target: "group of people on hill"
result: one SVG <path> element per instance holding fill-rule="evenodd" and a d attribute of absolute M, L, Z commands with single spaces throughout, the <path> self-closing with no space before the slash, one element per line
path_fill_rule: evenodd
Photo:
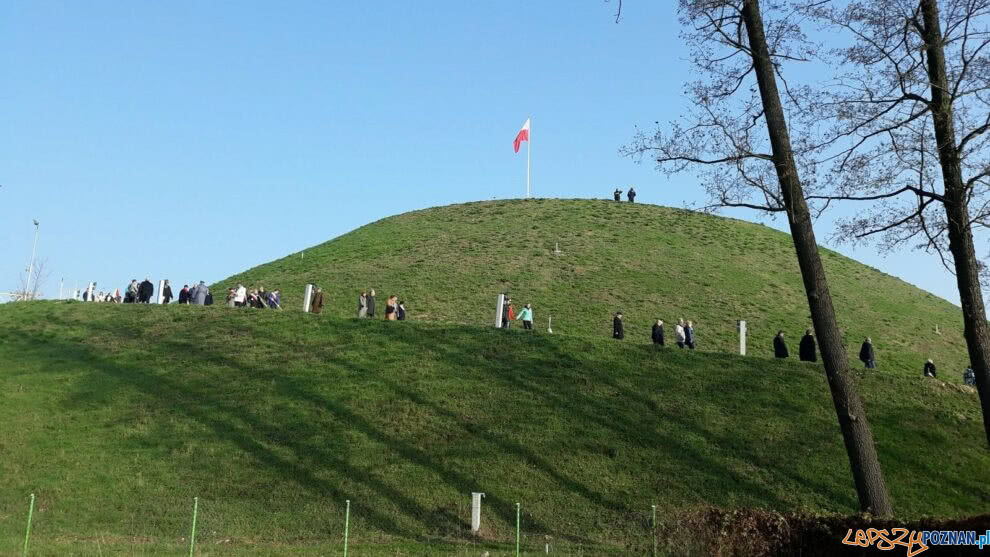
<path fill-rule="evenodd" d="M 816 342 L 811 329 L 806 329 L 806 333 L 802 338 L 799 344 L 799 357 L 800 361 L 813 362 L 817 362 L 817 349 Z M 775 358 L 788 358 L 790 354 L 784 338 L 784 332 L 780 329 L 773 340 L 773 349 Z M 872 346 L 870 352 L 872 358 Z"/>
<path fill-rule="evenodd" d="M 532 305 L 527 302 L 517 316 L 514 305 L 511 298 L 506 296 L 503 303 L 501 318 L 501 328 L 505 329 L 509 329 L 513 321 L 522 320 L 524 330 L 533 330 L 533 310 Z"/>
<path fill-rule="evenodd" d="M 150 303 L 152 297 L 154 293 L 154 287 L 150 280 L 147 278 L 139 284 L 134 278 L 126 289 L 123 301 L 123 303 Z M 172 297 L 171 289 L 166 279 L 163 291 L 163 303 L 168 304 Z"/>
<path fill-rule="evenodd" d="M 178 304 L 203 305 L 213 305 L 213 295 L 204 281 L 200 281 L 198 284 L 191 288 L 185 283 L 179 293 Z M 168 281 L 166 281 L 166 288 L 168 288 L 169 298 L 171 298 L 171 290 L 168 286 Z"/>
<path fill-rule="evenodd" d="M 374 288 L 360 292 L 358 299 L 357 314 L 358 318 L 367 318 L 372 319 L 376 318 L 376 292 Z M 397 295 L 393 294 L 387 298 L 384 315 L 385 320 L 390 320 L 401 321 L 406 320 L 407 314 L 404 301 L 399 301 Z M 321 296 L 320 304 L 322 309 L 322 298 Z"/>
<path fill-rule="evenodd" d="M 249 290 L 239 282 L 236 287 L 229 288 L 226 297 L 226 305 L 229 307 L 248 307 L 260 309 L 282 309 L 280 305 L 280 290 L 276 289 L 271 291 L 266 291 L 264 287 L 260 286 L 256 289 Z"/>
<path fill-rule="evenodd" d="M 693 350 L 696 348 L 696 339 L 693 321 L 679 318 L 675 328 L 675 344 L 680 348 L 687 348 Z M 655 346 L 661 347 L 666 345 L 664 321 L 658 317 L 651 328 L 651 340 Z M 623 314 L 620 310 L 614 314 L 613 321 L 613 338 L 619 340 L 624 339 L 624 329 Z"/>
<path fill-rule="evenodd" d="M 633 187 L 630 187 L 626 194 L 627 196 L 628 202 L 633 203 L 636 196 L 636 193 Z M 617 187 L 613 193 L 614 200 L 617 202 L 621 201 L 622 190 Z"/>

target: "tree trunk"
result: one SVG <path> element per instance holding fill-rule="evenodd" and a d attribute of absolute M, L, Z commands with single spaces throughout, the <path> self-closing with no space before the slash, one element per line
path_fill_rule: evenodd
<path fill-rule="evenodd" d="M 931 108 L 944 186 L 944 201 L 950 250 L 953 256 L 964 321 L 964 333 L 980 399 L 987 442 L 990 447 L 990 347 L 985 309 L 971 228 L 969 222 L 968 193 L 962 178 L 961 164 L 954 126 L 952 99 L 949 91 L 938 9 L 936 0 L 920 0 L 921 30 L 927 56 L 931 95 Z"/>
<path fill-rule="evenodd" d="M 781 187 L 791 231 L 830 390 L 853 473 L 861 510 L 881 516 L 892 516 L 892 508 L 864 407 L 855 389 L 855 383 L 848 373 L 848 360 L 845 353 L 812 225 L 811 218 L 793 156 L 786 122 L 775 79 L 773 62 L 769 54 L 758 0 L 743 0 L 742 16 L 746 26 L 755 72 L 759 86 L 772 148 L 773 160 Z"/>

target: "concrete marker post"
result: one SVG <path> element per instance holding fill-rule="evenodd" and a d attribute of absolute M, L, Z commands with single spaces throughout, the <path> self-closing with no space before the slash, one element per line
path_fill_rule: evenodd
<path fill-rule="evenodd" d="M 737 320 L 737 327 L 739 334 L 739 350 L 740 355 L 745 356 L 746 354 L 746 338 L 747 328 L 745 320 Z"/>
<path fill-rule="evenodd" d="M 158 287 L 157 299 L 156 303 L 160 305 L 164 303 L 164 293 L 163 295 L 165 281 L 160 279 Z"/>
<path fill-rule="evenodd" d="M 303 312 L 308 313 L 310 312 L 311 300 L 312 302 L 313 284 L 307 284 L 305 288 L 304 294 L 303 307 Z"/>
<path fill-rule="evenodd" d="M 516 557 L 519 557 L 520 553 L 520 503 L 516 502 L 517 512 L 517 525 L 516 546 Z"/>
<path fill-rule="evenodd" d="M 657 537 L 656 526 L 657 528 L 656 519 L 656 510 L 657 506 L 654 504 L 652 507 L 652 521 L 653 553 L 653 557 L 657 557 Z"/>
<path fill-rule="evenodd" d="M 485 498 L 485 493 L 479 492 L 472 492 L 472 515 L 471 530 L 473 535 L 478 536 L 480 533 L 481 509 L 481 501 L 484 496 Z"/>

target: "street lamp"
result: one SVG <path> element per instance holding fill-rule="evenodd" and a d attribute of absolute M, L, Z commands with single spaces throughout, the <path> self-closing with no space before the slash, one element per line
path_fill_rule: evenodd
<path fill-rule="evenodd" d="M 39 227 L 40 223 L 37 219 L 33 219 L 33 223 L 36 229 L 31 261 L 28 271 L 27 284 L 25 293 L 25 299 L 34 299 L 31 288 L 31 283 L 33 272 L 33 267 L 35 260 L 39 231 Z"/>

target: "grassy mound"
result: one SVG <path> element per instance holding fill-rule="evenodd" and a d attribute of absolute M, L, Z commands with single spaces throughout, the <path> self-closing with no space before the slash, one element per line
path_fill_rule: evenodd
<path fill-rule="evenodd" d="M 435 322 L 383 322 L 245 309 L 35 302 L 0 305 L 0 554 L 19 552 L 30 493 L 38 494 L 31 554 L 151 554 L 183 551 L 194 495 L 200 498 L 198 537 L 201 554 L 340 554 L 346 500 L 350 499 L 353 555 L 482 554 L 469 538 L 469 492 L 486 492 L 481 542 L 497 556 L 514 540 L 515 502 L 521 503 L 524 552 L 541 553 L 547 535 L 561 554 L 632 554 L 648 546 L 650 505 L 659 504 L 662 515 L 699 504 L 847 513 L 856 509 L 856 497 L 821 367 L 708 352 L 690 352 L 598 338 L 599 319 L 576 310 L 568 328 L 588 334 L 552 335 Z M 902 517 L 975 515 L 987 511 L 990 455 L 985 451 L 975 395 L 961 387 L 906 374 L 870 373 L 860 379 L 896 511 Z M 487 315 L 466 290 L 436 310 Z M 573 203 L 599 211 L 623 211 L 643 216 L 662 210 Z M 832 272 L 846 265 L 867 276 L 900 284 L 831 255 Z M 755 237 L 773 237 L 763 229 L 712 219 L 728 229 L 739 226 Z M 355 238 L 340 238 L 336 258 L 358 257 L 342 249 Z M 922 294 L 903 303 L 942 305 Z M 403 273 L 382 268 L 382 283 Z M 604 281 L 614 270 L 586 271 Z M 401 227 L 412 214 L 381 225 Z M 800 310 L 777 304 L 777 316 Z M 781 272 L 773 284 L 783 288 L 789 281 Z M 672 217 L 694 219 L 702 217 L 672 212 Z M 580 281 L 560 288 L 583 289 Z"/>
<path fill-rule="evenodd" d="M 285 308 L 300 310 L 304 285 L 310 281 L 325 288 L 328 314 L 338 317 L 354 316 L 360 290 L 376 288 L 380 313 L 388 296 L 394 293 L 406 302 L 412 319 L 431 323 L 485 325 L 493 322 L 496 294 L 509 291 L 517 305 L 533 303 L 537 328 L 544 330 L 551 315 L 555 334 L 607 339 L 611 334 L 611 316 L 617 309 L 625 313 L 627 340 L 648 343 L 651 323 L 658 317 L 666 320 L 670 337 L 676 318 L 694 319 L 700 349 L 730 353 L 738 351 L 736 319 L 748 320 L 750 353 L 770 355 L 772 338 L 780 328 L 786 331 L 791 350 L 796 354 L 797 341 L 812 323 L 790 236 L 761 225 L 657 206 L 603 201 L 534 199 L 472 203 L 412 212 L 378 221 L 330 241 L 236 275 L 215 285 L 219 292 L 236 283 L 282 289 Z M 863 337 L 872 336 L 881 373 L 920 377 L 924 360 L 933 357 L 944 380 L 958 383 L 968 362 L 959 308 L 913 286 L 829 250 L 821 250 L 850 359 L 855 360 Z"/>

